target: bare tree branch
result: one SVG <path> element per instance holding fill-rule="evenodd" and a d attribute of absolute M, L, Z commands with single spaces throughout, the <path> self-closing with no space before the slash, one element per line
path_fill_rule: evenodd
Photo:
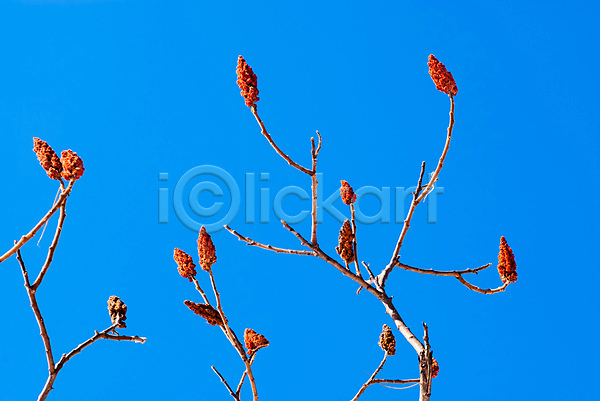
<path fill-rule="evenodd" d="M 16 251 L 18 261 L 20 265 L 24 279 L 25 285 L 30 302 L 31 307 L 33 311 L 40 330 L 40 335 L 43 341 L 45 350 L 48 368 L 50 375 L 54 374 L 55 368 L 50 339 L 36 298 L 36 292 L 29 283 L 28 273 L 19 248 L 17 248 Z"/>
<path fill-rule="evenodd" d="M 11 256 L 34 236 L 37 232 L 45 223 L 62 205 L 71 191 L 74 184 L 75 180 L 71 180 L 69 184 L 66 189 L 63 190 L 57 202 L 53 206 L 46 214 L 34 227 L 30 232 L 20 238 L 9 251 L 7 251 L 4 255 L 0 256 L 0 263 L 1 263 Z"/>
<path fill-rule="evenodd" d="M 312 159 L 311 192 L 312 196 L 311 209 L 311 244 L 317 245 L 317 188 L 318 184 L 316 170 L 317 172 L 317 160 L 318 154 L 321 148 L 321 144 L 322 140 L 321 136 L 318 130 L 316 132 L 318 136 L 318 145 L 315 150 L 315 145 L 314 138 L 311 138 L 312 149 L 311 151 Z"/>
<path fill-rule="evenodd" d="M 437 166 L 430 179 L 427 185 L 421 191 L 421 184 L 425 166 L 425 163 L 422 164 L 418 188 L 413 194 L 413 199 L 398 240 L 391 259 L 389 263 L 378 276 L 379 285 L 384 288 L 387 278 L 396 264 L 403 241 L 410 225 L 410 221 L 416 207 L 427 195 L 433 188 L 436 181 L 437 181 L 450 145 L 450 143 L 454 122 L 454 109 L 455 105 L 453 96 L 449 95 L 450 101 L 449 124 L 447 130 L 447 136 L 443 151 Z"/>
<path fill-rule="evenodd" d="M 461 275 L 456 275 L 458 276 L 455 276 L 460 282 L 468 288 L 474 291 L 484 294 L 492 294 L 500 292 L 505 291 L 510 282 L 506 282 L 501 286 L 497 288 L 493 289 L 482 289 L 476 286 L 471 284 L 464 279 Z"/>
<path fill-rule="evenodd" d="M 380 384 L 384 383 L 397 384 L 420 383 L 420 379 L 407 379 L 403 380 L 393 379 L 374 379 L 372 384 Z"/>
<path fill-rule="evenodd" d="M 212 370 L 216 373 L 226 387 L 230 394 L 235 400 L 239 401 L 239 396 L 235 393 L 233 391 L 228 383 L 217 369 L 213 366 L 211 366 Z"/>
<path fill-rule="evenodd" d="M 493 264 L 491 263 L 472 269 L 459 270 L 445 271 L 441 271 L 430 269 L 423 269 L 411 266 L 398 262 L 397 261 L 397 266 L 403 269 L 414 272 L 425 274 L 437 275 L 442 276 L 455 276 L 459 275 L 472 273 L 476 274 L 480 271 L 489 267 Z"/>
<path fill-rule="evenodd" d="M 255 246 L 261 248 L 279 253 L 295 254 L 300 255 L 313 255 L 314 257 L 314 252 L 303 250 L 295 250 L 282 248 L 274 247 L 270 245 L 262 244 L 256 241 L 242 235 L 227 225 L 224 225 L 224 228 L 237 237 L 241 241 L 245 242 L 250 246 Z"/>
<path fill-rule="evenodd" d="M 247 375 L 247 371 L 246 369 L 243 373 L 236 390 L 236 394 L 239 398 L 241 390 L 245 378 Z M 253 352 L 249 359 L 249 363 L 251 366 L 253 362 L 256 355 L 256 352 Z"/>
<path fill-rule="evenodd" d="M 92 344 L 96 341 L 101 339 L 105 339 L 119 341 L 129 341 L 139 343 L 145 343 L 146 339 L 145 337 L 133 336 L 125 336 L 119 335 L 109 334 L 110 332 L 115 330 L 119 324 L 119 321 L 101 332 L 95 331 L 95 334 L 90 338 L 84 342 L 79 345 L 67 354 L 64 354 L 56 365 L 56 373 L 74 356 L 79 353 L 85 348 Z"/>
<path fill-rule="evenodd" d="M 62 232 L 62 228 L 66 217 L 66 203 L 68 199 L 65 199 L 60 209 L 60 213 L 54 237 L 52 242 L 49 248 L 46 260 L 38 276 L 32 286 L 35 291 L 39 287 L 49 267 L 53 260 L 53 256 L 55 251 L 58 244 L 59 239 Z"/>
<path fill-rule="evenodd" d="M 106 339 L 120 341 L 130 341 L 140 343 L 145 343 L 146 338 L 137 336 L 125 336 L 109 334 L 109 332 L 114 331 L 119 324 L 119 321 L 101 332 L 95 331 L 95 335 L 79 345 L 67 354 L 63 354 L 53 370 L 49 375 L 44 387 L 37 400 L 41 401 L 45 400 L 52 388 L 54 382 L 58 374 L 67 362 L 74 356 L 82 351 L 82 350 L 100 339 Z"/>
<path fill-rule="evenodd" d="M 292 166 L 302 172 L 309 175 L 314 175 L 313 171 L 309 170 L 295 162 L 287 155 L 281 151 L 279 147 L 276 145 L 271 136 L 267 131 L 265 126 L 263 122 L 260 118 L 257 112 L 257 107 L 255 103 L 251 108 L 251 112 L 255 117 L 261 129 L 262 133 L 269 142 L 270 144 L 278 154 Z"/>
<path fill-rule="evenodd" d="M 203 290 L 200 286 L 199 283 L 195 277 L 191 277 L 193 282 L 194 282 L 196 290 L 200 293 L 204 300 L 207 305 L 211 305 L 210 301 L 209 300 Z"/>
<path fill-rule="evenodd" d="M 383 367 L 386 361 L 388 356 L 388 352 L 386 351 L 383 358 L 381 362 L 377 368 L 371 376 L 367 382 L 365 382 L 351 401 L 356 401 L 364 392 L 371 384 L 373 384 L 376 376 Z"/>
<path fill-rule="evenodd" d="M 362 263 L 365 268 L 368 272 L 370 277 L 370 279 L 375 279 L 375 277 L 370 269 L 369 265 L 363 261 L 362 262 Z"/>
<path fill-rule="evenodd" d="M 257 401 L 258 399 L 257 389 L 254 377 L 252 371 L 250 359 L 246 355 L 243 346 L 229 325 L 221 306 L 220 295 L 216 287 L 216 283 L 212 272 L 209 268 L 208 273 L 209 273 L 213 290 L 217 304 L 217 309 L 223 322 L 222 330 L 232 345 L 238 352 L 246 367 L 246 371 L 251 385 L 253 396 L 253 400 Z"/>
<path fill-rule="evenodd" d="M 413 347 L 418 355 L 423 350 L 423 346 L 403 320 L 392 302 L 392 298 L 388 296 L 382 288 L 376 288 L 368 283 L 361 277 L 344 268 L 341 264 L 329 256 L 319 246 L 312 246 L 302 235 L 298 233 L 284 221 L 282 221 L 283 226 L 290 231 L 300 240 L 303 245 L 316 252 L 316 256 L 324 260 L 333 266 L 344 275 L 352 279 L 375 296 L 382 303 L 398 329 L 402 333 L 405 338 Z"/>
<path fill-rule="evenodd" d="M 433 360 L 431 348 L 429 343 L 428 330 L 428 326 L 423 322 L 424 335 L 423 338 L 424 349 L 419 353 L 420 377 L 420 401 L 428 401 L 430 397 L 431 393 L 432 375 L 432 360 Z"/>
<path fill-rule="evenodd" d="M 353 245 L 354 257 L 354 261 L 356 269 L 356 275 L 360 277 L 362 277 L 360 270 L 360 266 L 358 261 L 357 250 L 357 230 L 354 205 L 353 203 L 350 204 L 351 216 L 351 221 L 352 229 L 354 237 Z"/>

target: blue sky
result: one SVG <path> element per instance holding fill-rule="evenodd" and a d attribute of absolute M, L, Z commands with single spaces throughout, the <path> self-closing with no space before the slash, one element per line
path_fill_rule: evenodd
<path fill-rule="evenodd" d="M 127 400 L 225 400 L 231 397 L 209 367 L 214 364 L 231 382 L 237 382 L 243 365 L 221 333 L 185 308 L 183 300 L 202 301 L 191 285 L 178 275 L 171 253 L 176 246 L 196 257 L 196 234 L 178 220 L 171 204 L 178 178 L 196 166 L 215 165 L 231 175 L 245 197 L 247 174 L 255 174 L 256 222 L 245 224 L 245 198 L 230 226 L 261 242 L 300 249 L 296 239 L 281 227 L 272 209 L 260 215 L 258 197 L 262 192 L 269 202 L 287 185 L 310 189 L 310 181 L 279 158 L 263 138 L 234 81 L 237 56 L 242 54 L 257 74 L 260 93 L 259 112 L 278 144 L 302 165 L 310 164 L 309 140 L 317 128 L 324 137 L 319 161 L 324 195 L 335 193 L 342 178 L 356 187 L 394 188 L 415 186 L 421 160 L 432 170 L 442 149 L 448 116 L 448 98 L 436 90 L 427 73 L 427 56 L 433 52 L 453 73 L 458 85 L 454 138 L 440 180 L 436 224 L 428 224 L 426 204 L 417 211 L 401 253 L 403 262 L 426 268 L 448 269 L 474 267 L 493 261 L 494 267 L 470 279 L 482 288 L 501 285 L 495 267 L 501 234 L 514 250 L 520 279 L 505 292 L 491 296 L 471 292 L 455 280 L 394 270 L 387 287 L 404 319 L 419 338 L 421 321 L 428 322 L 433 349 L 441 369 L 432 389 L 436 400 L 591 400 L 599 398 L 597 387 L 580 379 L 598 377 L 597 248 L 599 240 L 598 129 L 598 4 L 592 1 L 452 2 L 429 1 L 177 2 L 145 1 L 4 1 L 0 5 L 1 58 L 0 75 L 0 141 L 6 178 L 2 189 L 0 244 L 5 249 L 33 226 L 52 204 L 58 186 L 44 174 L 31 150 L 33 136 L 46 140 L 55 150 L 74 149 L 83 159 L 86 171 L 70 197 L 64 231 L 53 265 L 37 295 L 58 357 L 110 324 L 105 301 L 115 293 L 129 306 L 126 334 L 148 336 L 146 345 L 100 341 L 72 359 L 60 373 L 48 400 L 103 400 L 116 395 Z M 265 335 L 272 345 L 260 351 L 254 369 L 261 400 L 350 399 L 378 365 L 383 354 L 377 343 L 382 324 L 392 322 L 370 294 L 355 295 L 356 285 L 322 261 L 308 257 L 275 254 L 245 246 L 224 230 L 212 234 L 219 262 L 213 267 L 228 316 L 238 335 L 248 326 Z M 0 401 L 33 400 L 42 388 L 47 373 L 41 338 L 27 299 L 17 261 L 12 258 L 1 264 Z M 378 272 L 388 260 L 402 226 L 393 222 L 359 226 L 359 255 Z M 381 378 L 417 378 L 415 351 L 398 335 L 397 354 L 386 363 Z M 38 270 L 52 237 L 54 218 L 38 246 L 39 235 L 22 249 L 30 270 Z M 318 233 L 321 247 L 334 255 L 340 223 L 327 213 Z M 418 389 L 396 390 L 371 386 L 361 400 L 417 399 Z M 168 224 L 158 224 L 158 192 L 164 187 L 168 194 Z M 309 207 L 308 202 L 289 195 L 282 206 L 291 215 Z M 366 195 L 360 207 L 368 214 L 380 210 L 376 197 Z M 229 198 L 202 193 L 197 202 L 206 207 Z M 191 219 L 209 225 L 224 216 L 201 218 L 186 204 Z M 306 220 L 294 227 L 308 236 Z M 168 173 L 168 181 L 158 181 L 159 173 Z M 336 208 L 349 214 L 338 199 Z M 271 221 L 260 225 L 258 215 Z M 207 277 L 198 274 L 207 290 Z"/>

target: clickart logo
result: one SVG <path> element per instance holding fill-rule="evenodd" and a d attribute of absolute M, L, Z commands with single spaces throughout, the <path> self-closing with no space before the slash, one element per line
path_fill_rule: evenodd
<path fill-rule="evenodd" d="M 158 223 L 163 224 L 170 223 L 172 211 L 179 222 L 189 229 L 198 232 L 203 224 L 209 233 L 218 231 L 235 219 L 243 206 L 245 223 L 250 224 L 258 222 L 262 224 L 270 223 L 273 216 L 290 224 L 295 224 L 310 219 L 311 208 L 310 195 L 310 186 L 306 189 L 296 186 L 287 186 L 279 188 L 269 188 L 270 173 L 245 173 L 240 185 L 230 173 L 221 167 L 210 165 L 203 165 L 192 168 L 182 175 L 174 184 L 168 173 L 158 173 Z M 392 187 L 380 187 L 366 186 L 354 190 L 358 198 L 355 203 L 356 221 L 363 224 L 392 223 L 392 216 L 395 224 L 401 224 L 405 217 L 405 205 L 412 197 L 412 193 L 417 187 L 395 187 L 392 195 Z M 325 195 L 325 179 L 323 173 L 317 173 L 317 222 L 322 224 L 325 212 L 341 223 L 346 217 L 334 204 L 340 197 L 338 179 L 335 186 Z M 437 223 L 437 196 L 444 193 L 443 187 L 436 187 L 427 195 L 427 223 Z M 284 199 L 290 198 L 286 204 L 292 203 L 292 196 L 301 209 L 292 213 L 284 208 Z M 369 205 L 361 211 L 361 200 Z M 347 213 L 347 208 L 341 208 Z"/>

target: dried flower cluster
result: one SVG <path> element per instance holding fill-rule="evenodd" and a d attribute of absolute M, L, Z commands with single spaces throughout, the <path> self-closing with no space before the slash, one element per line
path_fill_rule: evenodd
<path fill-rule="evenodd" d="M 262 335 L 257 333 L 253 330 L 247 328 L 244 333 L 244 340 L 247 350 L 248 348 L 247 354 L 251 354 L 256 351 L 269 345 L 269 341 Z"/>
<path fill-rule="evenodd" d="M 174 252 L 174 260 L 176 261 L 180 275 L 185 278 L 188 278 L 190 282 L 192 282 L 192 278 L 196 276 L 197 272 L 196 272 L 192 257 L 185 252 L 175 247 Z"/>
<path fill-rule="evenodd" d="M 351 263 L 354 259 L 354 253 L 353 248 L 354 240 L 354 236 L 350 222 L 348 219 L 346 219 L 339 233 L 339 244 L 336 248 L 337 252 L 343 260 L 347 263 Z"/>
<path fill-rule="evenodd" d="M 437 376 L 439 372 L 439 366 L 437 360 L 434 358 L 432 358 L 432 365 L 431 367 L 432 379 L 437 377 Z"/>
<path fill-rule="evenodd" d="M 508 245 L 506 239 L 502 236 L 501 238 L 500 249 L 498 257 L 498 270 L 501 278 L 503 282 L 508 283 L 513 283 L 517 281 L 516 263 L 514 257 L 512 250 Z"/>
<path fill-rule="evenodd" d="M 395 338 L 390 327 L 384 324 L 382 330 L 380 337 L 380 339 L 378 343 L 380 347 L 390 355 L 395 355 L 395 349 L 396 343 Z"/>
<path fill-rule="evenodd" d="M 199 262 L 203 270 L 207 271 L 207 272 L 211 270 L 211 266 L 217 261 L 216 252 L 211 237 L 207 232 L 203 225 L 199 233 L 199 237 L 197 241 L 198 247 Z"/>
<path fill-rule="evenodd" d="M 349 205 L 353 204 L 355 202 L 357 197 L 352 188 L 347 181 L 341 180 L 341 184 L 340 193 L 342 200 L 344 204 Z"/>
<path fill-rule="evenodd" d="M 62 173 L 63 178 L 70 181 L 79 179 L 83 175 L 84 171 L 83 162 L 81 158 L 74 152 L 70 150 L 62 151 L 61 158 L 61 162 L 64 169 Z"/>
<path fill-rule="evenodd" d="M 197 303 L 187 300 L 183 303 L 197 315 L 199 315 L 206 319 L 209 324 L 222 326 L 223 322 L 220 315 L 218 311 L 211 306 L 206 304 Z"/>
<path fill-rule="evenodd" d="M 36 154 L 37 158 L 49 177 L 52 179 L 58 180 L 60 176 L 63 169 L 62 165 L 57 155 L 53 149 L 44 141 L 38 138 L 33 138 L 34 142 L 34 146 L 33 150 Z"/>
<path fill-rule="evenodd" d="M 108 308 L 110 317 L 113 324 L 118 323 L 118 328 L 126 328 L 125 320 L 127 319 L 126 314 L 127 310 L 127 306 L 123 303 L 119 297 L 113 295 L 109 297 L 108 304 Z"/>
<path fill-rule="evenodd" d="M 245 103 L 248 107 L 252 107 L 259 99 L 258 95 L 259 91 L 257 88 L 257 76 L 253 73 L 252 69 L 246 62 L 244 58 L 240 55 L 238 58 L 238 62 L 236 71 L 237 75 L 237 83 L 241 90 L 241 95 L 245 98 Z"/>
<path fill-rule="evenodd" d="M 454 97 L 457 93 L 457 86 L 452 75 L 441 62 L 440 62 L 430 53 L 428 63 L 429 69 L 429 73 L 436 86 L 437 89 Z"/>

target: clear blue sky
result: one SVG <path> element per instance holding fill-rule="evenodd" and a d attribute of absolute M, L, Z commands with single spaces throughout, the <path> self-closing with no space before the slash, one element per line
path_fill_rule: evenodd
<path fill-rule="evenodd" d="M 169 224 L 158 224 L 158 189 L 167 188 L 170 202 L 179 177 L 195 166 L 213 165 L 228 171 L 244 194 L 246 173 L 256 173 L 254 191 L 269 190 L 269 199 L 289 184 L 309 189 L 310 181 L 279 158 L 262 136 L 235 83 L 236 58 L 242 53 L 258 75 L 261 115 L 280 146 L 302 164 L 309 165 L 309 139 L 318 128 L 324 140 L 319 162 L 325 195 L 333 193 L 343 178 L 356 187 L 408 187 L 415 184 L 423 159 L 431 170 L 441 153 L 448 116 L 448 98 L 436 90 L 427 73 L 427 56 L 432 52 L 451 70 L 458 84 L 454 138 L 440 180 L 436 224 L 428 224 L 425 205 L 417 211 L 401 253 L 403 262 L 425 268 L 454 269 L 494 262 L 494 267 L 470 280 L 484 288 L 501 284 L 495 269 L 500 235 L 505 235 L 515 254 L 520 279 L 504 293 L 491 296 L 471 292 L 454 279 L 394 271 L 387 287 L 406 323 L 421 337 L 421 321 L 429 323 L 432 346 L 442 369 L 432 388 L 438 400 L 593 400 L 599 397 L 597 386 L 586 381 L 599 376 L 597 289 L 600 284 L 597 260 L 599 212 L 598 66 L 599 6 L 594 1 L 445 1 L 320 2 L 66 1 L 3 1 L 0 5 L 0 145 L 5 176 L 0 207 L 0 253 L 34 225 L 52 203 L 58 186 L 45 176 L 32 151 L 34 135 L 48 141 L 55 150 L 74 149 L 83 159 L 86 171 L 69 198 L 65 227 L 54 262 L 38 294 L 57 357 L 110 324 L 105 301 L 115 293 L 129 306 L 126 334 L 148 336 L 146 345 L 101 341 L 73 358 L 59 375 L 49 400 L 224 400 L 231 399 L 209 366 L 213 364 L 234 383 L 244 366 L 219 331 L 185 308 L 183 300 L 202 301 L 191 285 L 178 275 L 171 253 L 176 246 L 196 257 L 196 233 L 183 226 L 168 203 Z M 378 364 L 383 353 L 376 344 L 382 324 L 392 322 L 370 294 L 355 295 L 356 285 L 319 259 L 270 253 L 245 246 L 225 231 L 213 233 L 218 259 L 214 269 L 229 319 L 239 335 L 249 326 L 272 341 L 257 357 L 255 372 L 261 400 L 349 400 Z M 0 401 L 35 400 L 47 375 L 43 348 L 15 257 L 0 265 Z M 359 226 L 359 256 L 378 270 L 388 261 L 401 228 L 392 222 Z M 300 248 L 295 238 L 281 227 L 271 210 L 268 223 L 257 223 L 245 224 L 244 200 L 231 226 L 265 243 Z M 399 337 L 397 351 L 380 375 L 387 378 L 417 378 L 416 353 Z M 30 270 L 37 271 L 53 236 L 53 219 L 38 248 L 37 237 L 22 249 Z M 402 391 L 372 386 L 362 400 L 417 399 L 417 388 Z M 328 214 L 319 228 L 321 246 L 333 255 L 340 224 Z M 308 207 L 308 202 L 289 196 L 283 204 L 290 215 Z M 367 213 L 378 210 L 379 204 L 371 195 L 361 205 Z M 203 191 L 199 204 L 209 207 L 217 198 Z M 194 220 L 210 225 L 223 215 L 201 219 L 186 208 Z M 295 226 L 308 236 L 307 222 Z M 159 173 L 168 173 L 168 181 L 158 181 Z M 269 173 L 268 181 L 259 181 L 259 173 Z"/>

